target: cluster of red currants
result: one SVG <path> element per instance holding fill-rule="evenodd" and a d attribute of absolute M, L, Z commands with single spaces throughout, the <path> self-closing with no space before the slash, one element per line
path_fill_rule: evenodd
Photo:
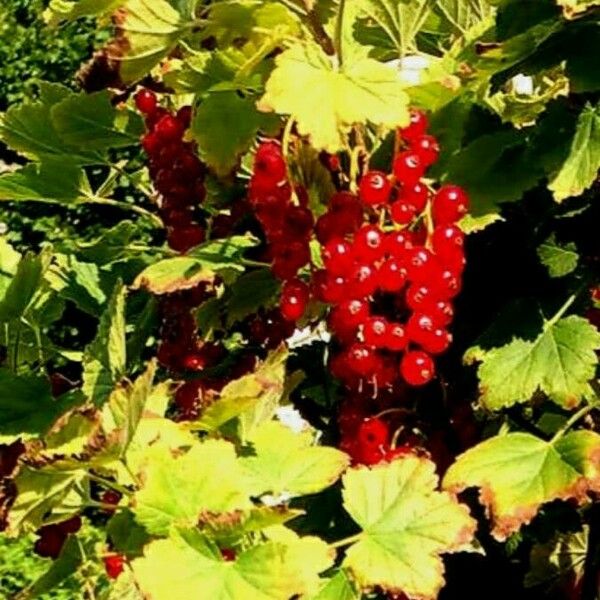
<path fill-rule="evenodd" d="M 424 179 L 427 168 L 435 162 L 439 153 L 438 141 L 427 133 L 427 118 L 421 111 L 412 110 L 410 125 L 398 132 L 399 150 L 394 159 L 391 174 L 370 170 L 359 181 L 358 194 L 339 190 L 331 198 L 326 212 L 315 223 L 302 194 L 293 195 L 280 147 L 274 142 L 264 143 L 257 152 L 249 198 L 270 244 L 273 273 L 284 281 L 280 303 L 282 315 L 292 323 L 301 318 L 311 297 L 330 305 L 329 326 L 340 346 L 331 363 L 332 372 L 351 389 L 360 389 L 366 382 L 378 388 L 394 385 L 400 378 L 414 387 L 428 383 L 436 375 L 433 356 L 447 351 L 452 339 L 448 329 L 454 314 L 452 300 L 460 292 L 462 274 L 465 264 L 464 235 L 457 223 L 469 210 L 467 194 L 458 186 L 444 185 L 434 191 Z M 309 243 L 313 231 L 322 248 L 323 269 L 312 269 L 310 285 L 298 278 L 298 271 L 310 261 Z M 292 197 L 300 198 L 297 205 L 290 201 Z"/>
<path fill-rule="evenodd" d="M 301 317 L 309 298 L 309 287 L 297 277 L 298 271 L 310 262 L 310 244 L 314 223 L 314 218 L 308 206 L 308 196 L 302 187 L 292 188 L 288 179 L 287 168 L 279 143 L 272 141 L 261 143 L 256 153 L 252 177 L 249 188 L 249 201 L 267 239 L 273 274 L 279 279 L 284 281 L 281 306 L 281 313 L 286 320 L 294 322 Z"/>
<path fill-rule="evenodd" d="M 382 462 L 390 462 L 411 452 L 412 448 L 408 445 L 393 446 L 391 433 L 387 424 L 380 418 L 376 417 L 366 418 L 362 416 L 358 417 L 350 411 L 345 411 L 340 416 L 339 423 L 341 439 L 340 448 L 350 456 L 354 464 L 373 465 Z"/>
<path fill-rule="evenodd" d="M 138 109 L 144 116 L 148 131 L 142 139 L 142 145 L 149 158 L 149 171 L 156 188 L 161 193 L 160 214 L 167 228 L 167 240 L 170 247 L 179 252 L 186 252 L 204 241 L 205 235 L 204 227 L 198 222 L 203 220 L 198 213 L 199 206 L 205 198 L 206 193 L 204 183 L 205 170 L 202 162 L 198 159 L 194 143 L 183 141 L 184 134 L 190 125 L 192 112 L 189 106 L 182 107 L 175 115 L 159 105 L 155 93 L 142 88 L 135 96 L 135 102 Z"/>

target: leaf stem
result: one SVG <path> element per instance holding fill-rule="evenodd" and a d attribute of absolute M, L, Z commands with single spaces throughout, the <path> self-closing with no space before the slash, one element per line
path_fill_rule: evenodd
<path fill-rule="evenodd" d="M 339 0 L 339 4 L 338 8 L 336 21 L 335 26 L 335 31 L 334 44 L 338 59 L 338 66 L 341 67 L 343 63 L 343 41 L 344 27 L 343 29 L 344 22 L 345 0 Z"/>
<path fill-rule="evenodd" d="M 132 496 L 133 492 L 126 487 L 122 486 L 117 483 L 99 476 L 95 475 L 91 473 L 87 473 L 88 477 L 91 481 L 94 481 L 104 486 L 114 490 L 126 496 Z"/>
<path fill-rule="evenodd" d="M 552 444 L 554 443 L 559 439 L 565 435 L 575 424 L 589 413 L 595 409 L 599 408 L 599 404 L 596 402 L 587 405 L 582 408 L 572 415 L 565 424 L 565 425 L 558 430 L 549 442 Z"/>
<path fill-rule="evenodd" d="M 358 541 L 362 536 L 362 532 L 345 538 L 336 542 L 330 543 L 328 547 L 335 549 L 350 545 Z"/>
<path fill-rule="evenodd" d="M 147 218 L 151 220 L 156 227 L 163 228 L 164 224 L 158 215 L 155 214 L 144 208 L 137 205 L 111 199 L 94 196 L 89 198 L 90 202 L 97 204 L 119 208 L 123 210 L 129 210 Z"/>
<path fill-rule="evenodd" d="M 578 295 L 578 292 L 571 295 L 555 315 L 549 320 L 545 322 L 544 327 L 545 331 L 554 326 L 564 315 L 569 309 L 575 301 Z"/>

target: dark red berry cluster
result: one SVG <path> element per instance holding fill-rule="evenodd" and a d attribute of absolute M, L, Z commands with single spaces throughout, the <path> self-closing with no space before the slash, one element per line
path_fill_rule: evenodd
<path fill-rule="evenodd" d="M 44 526 L 37 531 L 39 538 L 35 543 L 34 548 L 34 552 L 41 557 L 56 559 L 60 554 L 68 536 L 77 533 L 82 526 L 81 517 L 77 516 L 59 523 Z"/>
<path fill-rule="evenodd" d="M 206 195 L 204 183 L 205 168 L 198 158 L 194 143 L 184 141 L 183 137 L 191 122 L 191 107 L 185 106 L 174 114 L 159 105 L 155 93 L 142 88 L 135 96 L 136 107 L 144 115 L 148 131 L 142 139 L 142 145 L 149 158 L 149 170 L 155 186 L 161 195 L 160 204 L 160 214 L 167 228 L 167 238 L 169 246 L 176 251 L 184 253 L 204 241 L 205 233 L 199 208 Z"/>
<path fill-rule="evenodd" d="M 309 243 L 312 235 L 314 220 L 312 213 L 308 207 L 308 198 L 304 189 L 299 187 L 293 190 L 288 178 L 286 163 L 279 144 L 273 140 L 260 144 L 255 156 L 253 174 L 249 188 L 249 199 L 255 214 L 263 229 L 268 245 L 273 274 L 284 282 L 281 305 L 281 313 L 286 320 L 294 322 L 302 316 L 309 298 L 309 288 L 305 283 L 296 277 L 299 270 L 310 262 L 310 250 Z"/>
<path fill-rule="evenodd" d="M 142 144 L 149 158 L 149 172 L 160 195 L 160 214 L 167 227 L 167 241 L 173 250 L 184 253 L 205 240 L 205 229 L 200 223 L 203 219 L 199 207 L 205 197 L 204 177 L 206 169 L 198 158 L 194 143 L 184 141 L 184 134 L 191 122 L 191 107 L 184 107 L 174 114 L 159 106 L 156 94 L 143 88 L 135 96 L 136 107 L 144 115 L 148 131 L 142 139 Z M 223 356 L 222 345 L 204 342 L 199 338 L 193 310 L 210 297 L 212 290 L 206 285 L 200 284 L 194 288 L 164 296 L 161 300 L 160 309 L 162 322 L 160 343 L 157 355 L 160 364 L 176 374 L 182 376 L 199 372 L 218 363 Z M 196 379 L 182 383 L 175 394 L 177 417 L 183 421 L 197 418 L 204 391 L 215 390 L 214 382 Z"/>

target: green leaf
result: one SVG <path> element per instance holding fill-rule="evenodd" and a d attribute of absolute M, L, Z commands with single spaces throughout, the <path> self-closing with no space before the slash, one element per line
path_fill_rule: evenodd
<path fill-rule="evenodd" d="M 82 17 L 91 16 L 98 16 L 105 14 L 118 7 L 122 0 L 51 0 L 47 8 L 44 12 L 44 18 L 49 26 L 56 26 L 65 21 L 71 21 Z"/>
<path fill-rule="evenodd" d="M 123 18 L 119 20 L 118 25 L 121 39 L 120 44 L 116 45 L 111 57 L 120 63 L 120 74 L 122 81 L 131 82 L 141 78 L 152 70 L 175 47 L 186 30 L 186 24 L 179 13 L 165 0 L 128 0 L 123 4 L 122 11 Z M 125 49 L 124 53 L 117 52 L 123 48 Z"/>
<path fill-rule="evenodd" d="M 299 133 L 310 136 L 314 148 L 335 152 L 347 147 L 346 135 L 354 124 L 368 122 L 388 130 L 408 124 L 408 97 L 394 69 L 371 59 L 361 59 L 336 71 L 331 60 L 318 47 L 307 44 L 295 44 L 276 58 L 276 67 L 266 85 L 266 93 L 259 103 L 260 109 L 290 116 L 295 119 Z"/>
<path fill-rule="evenodd" d="M 249 510 L 223 514 L 203 513 L 198 523 L 198 530 L 212 539 L 221 547 L 233 547 L 239 544 L 242 539 L 249 534 L 260 532 L 270 533 L 274 528 L 302 515 L 303 511 L 280 506 L 271 507 L 265 506 L 259 506 Z"/>
<path fill-rule="evenodd" d="M 479 216 L 475 216 L 468 214 L 460 220 L 458 224 L 463 232 L 468 235 L 482 231 L 494 223 L 504 221 L 504 220 L 498 213 L 490 213 Z"/>
<path fill-rule="evenodd" d="M 131 384 L 127 383 L 116 388 L 111 394 L 103 408 L 103 426 L 106 433 L 119 432 L 118 441 L 122 458 L 134 438 L 148 401 L 153 391 L 152 385 L 156 370 L 156 363 L 152 361 L 148 365 L 146 371 Z M 166 390 L 161 387 L 156 388 L 164 393 Z M 165 393 L 165 404 L 167 399 Z"/>
<path fill-rule="evenodd" d="M 244 270 L 241 266 L 237 264 L 246 250 L 256 246 L 261 242 L 258 239 L 250 235 L 237 235 L 232 237 L 209 241 L 191 250 L 187 255 L 196 259 L 204 266 L 214 270 L 227 269 Z"/>
<path fill-rule="evenodd" d="M 477 524 L 470 516 L 467 507 L 458 503 L 451 494 L 436 491 L 438 481 L 435 464 L 421 457 L 409 456 L 390 463 L 369 468 L 350 469 L 343 477 L 344 508 L 362 529 L 357 542 L 348 548 L 343 566 L 349 570 L 363 590 L 379 586 L 386 592 L 404 592 L 408 597 L 435 599 L 444 583 L 444 569 L 440 554 L 459 551 L 472 540 Z"/>
<path fill-rule="evenodd" d="M 156 295 L 170 294 L 174 292 L 193 288 L 202 283 L 211 284 L 214 280 L 215 274 L 212 270 L 205 268 L 200 260 L 187 256 L 162 260 L 148 267 L 138 275 L 134 283 L 134 289 L 144 289 Z"/>
<path fill-rule="evenodd" d="M 213 92 L 200 103 L 196 110 L 191 129 L 192 134 L 198 145 L 201 158 L 221 176 L 229 174 L 237 164 L 239 159 L 250 147 L 260 127 L 263 116 L 256 110 L 255 103 L 252 97 L 241 98 L 235 91 Z"/>
<path fill-rule="evenodd" d="M 159 448 L 156 452 L 148 453 L 148 463 L 140 476 L 145 485 L 136 493 L 134 511 L 137 521 L 151 533 L 157 535 L 167 535 L 172 525 L 195 526 L 203 512 L 216 513 L 224 513 L 252 508 L 243 479 L 241 467 L 236 456 L 234 446 L 228 442 L 217 440 L 209 440 L 201 444 L 195 444 L 184 456 L 174 457 L 167 449 Z M 176 490 L 176 493 L 165 493 L 165 490 Z"/>
<path fill-rule="evenodd" d="M 254 314 L 261 308 L 271 306 L 276 301 L 280 287 L 280 283 L 274 277 L 270 269 L 260 269 L 251 271 L 242 275 L 231 285 L 230 290 L 231 295 L 227 303 L 227 325 L 230 326 L 234 323 L 242 320 L 252 314 Z"/>
<path fill-rule="evenodd" d="M 102 154 L 85 148 L 74 148 L 70 146 L 61 138 L 54 125 L 51 115 L 51 110 L 54 105 L 62 101 L 72 93 L 64 88 L 46 86 L 45 91 L 40 100 L 35 102 L 28 102 L 10 107 L 0 122 L 0 138 L 12 149 L 33 160 L 41 160 L 60 161 L 73 164 L 96 164 L 104 162 Z"/>
<path fill-rule="evenodd" d="M 562 245 L 557 242 L 554 233 L 547 240 L 538 247 L 537 252 L 539 258 L 542 263 L 548 270 L 550 276 L 554 278 L 558 277 L 562 277 L 572 272 L 576 269 L 578 263 L 579 257 L 575 243 L 570 243 Z"/>
<path fill-rule="evenodd" d="M 100 320 L 96 336 L 90 345 L 86 347 L 83 359 L 83 382 L 82 389 L 86 396 L 98 406 L 103 404 L 108 398 L 116 384 L 124 377 L 126 368 L 125 307 L 126 288 L 119 282 L 114 290 L 107 307 Z"/>
<path fill-rule="evenodd" d="M 275 420 L 263 424 L 254 430 L 248 438 L 253 447 L 255 455 L 241 458 L 249 488 L 254 496 L 260 496 L 266 493 L 277 495 L 285 493 L 294 496 L 318 493 L 335 482 L 349 465 L 349 460 L 347 455 L 334 448 L 313 446 L 313 431 L 297 433 Z"/>
<path fill-rule="evenodd" d="M 104 230 L 101 236 L 89 242 L 79 242 L 77 247 L 78 251 L 77 254 L 83 261 L 103 265 L 120 260 L 128 256 L 128 249 L 129 245 L 138 232 L 137 226 L 131 221 L 122 221 L 110 229 Z"/>
<path fill-rule="evenodd" d="M 8 242 L 5 237 L 0 237 L 0 298 L 6 294 L 6 291 L 16 272 L 21 258 L 21 254 L 15 250 Z"/>
<path fill-rule="evenodd" d="M 142 555 L 144 546 L 150 541 L 150 536 L 144 527 L 143 527 L 135 521 L 133 513 L 129 509 L 117 511 L 107 524 L 106 533 L 111 542 L 111 546 L 116 552 L 130 556 L 138 556 Z"/>
<path fill-rule="evenodd" d="M 4 444 L 19 438 L 24 440 L 37 437 L 46 433 L 55 421 L 66 409 L 63 403 L 57 401 L 52 397 L 50 383 L 46 378 L 31 375 L 16 375 L 4 367 L 0 371 L 0 439 Z"/>
<path fill-rule="evenodd" d="M 499 410 L 521 402 L 528 402 L 538 389 L 548 395 L 551 400 L 565 408 L 575 408 L 585 396 L 593 397 L 588 381 L 594 376 L 598 360 L 594 351 L 600 348 L 600 333 L 587 320 L 577 316 L 570 316 L 554 322 L 547 322 L 541 334 L 533 341 L 516 339 L 504 346 L 485 351 L 476 359 L 482 363 L 478 369 L 480 384 L 481 402 L 489 410 Z"/>
<path fill-rule="evenodd" d="M 99 317 L 102 312 L 102 307 L 107 299 L 105 294 L 100 284 L 100 270 L 97 264 L 79 261 L 74 255 L 57 255 L 46 275 L 46 279 L 53 290 L 59 293 L 61 297 L 71 300 L 81 309 L 95 317 Z"/>
<path fill-rule="evenodd" d="M 0 323 L 18 319 L 25 313 L 35 297 L 42 284 L 44 275 L 50 263 L 51 257 L 51 248 L 47 247 L 37 256 L 32 253 L 27 253 L 18 264 L 16 272 L 9 284 L 3 297 L 0 301 Z"/>
<path fill-rule="evenodd" d="M 525 587 L 532 587 L 540 585 L 551 586 L 562 583 L 571 582 L 576 589 L 584 574 L 584 568 L 588 545 L 589 528 L 585 525 L 581 531 L 572 533 L 557 533 L 549 542 L 533 544 L 530 555 L 530 568 L 525 577 Z"/>
<path fill-rule="evenodd" d="M 235 561 L 225 561 L 220 555 L 217 548 L 198 532 L 189 531 L 165 540 L 154 541 L 146 550 L 144 558 L 135 560 L 132 565 L 138 584 L 144 592 L 152 595 L 153 600 L 168 600 L 198 597 L 214 600 L 266 600 L 285 599 L 304 594 L 307 590 L 306 573 L 298 569 L 296 561 L 289 559 L 288 548 L 283 544 L 269 542 L 249 549 L 239 553 Z M 170 568 L 165 571 L 164 564 L 169 564 Z"/>
<path fill-rule="evenodd" d="M 137 114 L 125 109 L 118 110 L 113 107 L 109 92 L 105 90 L 97 93 L 72 95 L 53 106 L 51 110 L 51 118 L 58 134 L 68 145 L 101 151 L 110 148 L 117 148 L 137 144 L 144 128 L 141 118 Z"/>
<path fill-rule="evenodd" d="M 340 570 L 330 579 L 326 581 L 313 600 L 360 600 L 361 597 L 348 577 L 344 570 Z"/>
<path fill-rule="evenodd" d="M 493 536 L 502 541 L 533 519 L 542 504 L 558 499 L 574 498 L 580 501 L 586 498 L 586 491 L 591 487 L 595 490 L 598 486 L 598 467 L 594 463 L 594 454 L 600 452 L 600 435 L 590 432 L 592 437 L 581 438 L 580 432 L 569 433 L 555 443 L 547 442 L 527 433 L 518 432 L 491 438 L 460 455 L 445 475 L 443 483 L 445 489 L 459 491 L 469 487 L 481 487 L 480 498 L 493 524 Z M 596 472 L 596 481 L 587 479 L 585 474 L 590 474 L 590 469 Z"/>
<path fill-rule="evenodd" d="M 399 1 L 389 0 L 362 0 L 360 3 L 361 17 L 368 19 L 371 26 L 374 22 L 378 29 L 389 38 L 399 57 L 405 56 L 410 50 L 415 48 L 415 37 L 424 24 L 434 5 L 434 0 Z"/>
<path fill-rule="evenodd" d="M 285 393 L 286 364 L 288 353 L 284 347 L 269 354 L 269 357 L 252 372 L 228 383 L 222 390 L 218 399 L 206 408 L 197 422 L 192 425 L 192 428 L 207 431 L 215 431 L 220 427 L 235 418 L 242 416 L 250 431 L 254 423 L 259 424 L 265 419 L 270 419 Z"/>
<path fill-rule="evenodd" d="M 18 595 L 20 600 L 30 600 L 37 598 L 50 592 L 79 570 L 84 560 L 81 549 L 80 543 L 71 535 L 67 539 L 58 558 L 52 562 L 47 571 Z"/>
<path fill-rule="evenodd" d="M 577 124 L 576 132 L 572 142 L 569 154 L 565 162 L 549 183 L 549 188 L 553 192 L 555 200 L 559 202 L 573 196 L 579 196 L 595 182 L 600 166 L 600 103 L 593 107 L 589 103 L 580 114 Z"/>
<path fill-rule="evenodd" d="M 510 130 L 484 134 L 477 138 L 452 156 L 447 162 L 444 169 L 444 180 L 464 187 L 468 192 L 471 199 L 473 216 L 478 216 L 498 212 L 498 205 L 505 202 L 519 200 L 524 192 L 534 187 L 545 173 L 538 167 L 532 164 L 527 152 L 524 135 L 516 130 Z M 512 173 L 510 177 L 504 176 L 508 172 Z"/>
<path fill-rule="evenodd" d="M 85 173 L 79 166 L 63 162 L 47 161 L 40 164 L 30 164 L 18 170 L 0 176 L 0 200 L 35 201 L 60 203 L 70 205 L 85 201 Z"/>
<path fill-rule="evenodd" d="M 55 471 L 50 469 L 34 469 L 24 466 L 14 480 L 16 487 L 16 498 L 9 511 L 8 520 L 7 535 L 15 536 L 28 532 L 36 531 L 49 519 L 53 512 L 61 510 L 61 505 L 68 496 L 70 506 L 81 502 L 81 497 L 74 491 L 76 487 L 81 487 L 85 478 L 85 471 L 81 470 L 66 472 Z M 69 516 L 73 514 L 72 508 L 68 511 L 63 509 L 62 512 Z"/>

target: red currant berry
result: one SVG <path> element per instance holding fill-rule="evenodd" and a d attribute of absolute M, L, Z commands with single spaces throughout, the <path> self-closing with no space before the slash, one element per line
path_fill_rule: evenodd
<path fill-rule="evenodd" d="M 378 271 L 378 286 L 382 291 L 392 293 L 397 293 L 405 286 L 407 279 L 407 270 L 402 261 L 393 257 L 387 259 L 380 267 Z"/>
<path fill-rule="evenodd" d="M 413 282 L 428 282 L 439 274 L 440 267 L 432 253 L 427 249 L 423 247 L 414 247 L 408 251 L 407 255 L 406 266 L 409 280 Z"/>
<path fill-rule="evenodd" d="M 428 135 L 422 135 L 411 141 L 410 148 L 419 155 L 423 164 L 428 167 L 437 161 L 440 151 L 439 145 L 437 140 L 434 136 Z"/>
<path fill-rule="evenodd" d="M 174 250 L 181 253 L 185 253 L 192 248 L 200 244 L 204 241 L 205 234 L 204 229 L 199 225 L 193 224 L 192 224 L 178 228 L 169 228 L 167 234 L 167 240 L 170 247 Z"/>
<path fill-rule="evenodd" d="M 181 123 L 176 118 L 169 114 L 167 114 L 160 119 L 155 125 L 154 132 L 162 141 L 173 141 L 180 140 L 184 133 L 184 129 Z"/>
<path fill-rule="evenodd" d="M 352 268 L 354 264 L 354 258 L 351 244 L 342 240 L 336 239 L 326 244 L 322 251 L 322 256 L 324 265 L 327 271 L 334 275 L 346 275 Z"/>
<path fill-rule="evenodd" d="M 401 200 L 399 200 L 391 204 L 390 211 L 392 219 L 395 223 L 402 225 L 406 225 L 412 222 L 415 218 L 417 213 L 413 205 Z"/>
<path fill-rule="evenodd" d="M 188 105 L 180 108 L 177 113 L 176 117 L 181 124 L 184 129 L 188 129 L 190 127 L 192 119 L 192 107 Z"/>
<path fill-rule="evenodd" d="M 410 109 L 410 124 L 399 130 L 402 138 L 408 142 L 410 142 L 425 133 L 429 125 L 427 117 L 423 111 L 416 109 Z"/>
<path fill-rule="evenodd" d="M 347 359 L 348 365 L 352 371 L 361 377 L 369 377 L 374 373 L 378 365 L 378 358 L 374 351 L 367 345 L 360 343 L 355 343 L 347 350 Z"/>
<path fill-rule="evenodd" d="M 360 425 L 358 431 L 357 440 L 359 445 L 366 448 L 379 448 L 387 445 L 389 437 L 389 430 L 387 424 L 379 418 L 375 417 L 373 418 L 365 419 Z"/>
<path fill-rule="evenodd" d="M 288 281 L 283 286 L 280 304 L 281 314 L 285 320 L 294 322 L 299 320 L 305 312 L 310 295 L 309 287 L 303 282 L 297 279 Z"/>
<path fill-rule="evenodd" d="M 279 144 L 272 141 L 261 144 L 257 150 L 254 162 L 254 174 L 257 179 L 262 180 L 267 184 L 276 185 L 287 178 L 287 168 Z"/>
<path fill-rule="evenodd" d="M 34 548 L 34 553 L 43 558 L 49 558 L 56 559 L 60 554 L 66 540 L 66 536 L 56 525 L 50 525 L 41 528 L 38 532 L 39 538 L 35 543 Z"/>
<path fill-rule="evenodd" d="M 449 325 L 452 321 L 454 317 L 454 310 L 452 304 L 446 300 L 438 300 L 433 303 L 428 304 L 426 309 L 436 323 L 443 327 Z"/>
<path fill-rule="evenodd" d="M 236 551 L 233 549 L 228 548 L 224 548 L 220 550 L 220 551 L 223 558 L 226 562 L 230 562 L 235 561 L 236 557 Z"/>
<path fill-rule="evenodd" d="M 408 250 L 413 247 L 413 239 L 411 233 L 407 231 L 395 231 L 390 233 L 385 237 L 384 244 L 385 252 L 392 257 L 399 258 L 404 258 L 406 255 Z"/>
<path fill-rule="evenodd" d="M 57 524 L 63 533 L 68 534 L 75 534 L 81 529 L 82 523 L 81 517 L 77 515 L 69 519 Z"/>
<path fill-rule="evenodd" d="M 315 295 L 320 301 L 332 304 L 336 304 L 347 298 L 346 289 L 347 281 L 341 276 L 335 276 L 330 274 L 324 270 L 316 272 L 313 276 L 313 290 Z"/>
<path fill-rule="evenodd" d="M 409 185 L 419 182 L 425 171 L 425 166 L 422 161 L 419 154 L 410 150 L 402 152 L 395 157 L 393 165 L 393 174 L 400 183 Z"/>
<path fill-rule="evenodd" d="M 371 317 L 364 322 L 363 329 L 363 335 L 365 343 L 370 346 L 377 348 L 381 348 L 385 347 L 388 330 L 388 323 L 386 319 L 382 317 Z"/>
<path fill-rule="evenodd" d="M 401 189 L 400 198 L 402 201 L 412 206 L 417 214 L 420 214 L 425 209 L 429 196 L 428 188 L 422 182 L 415 182 L 417 183 L 403 185 Z"/>
<path fill-rule="evenodd" d="M 100 500 L 102 504 L 106 505 L 105 510 L 111 512 L 115 510 L 121 499 L 121 494 L 114 490 L 106 490 L 102 495 Z M 115 508 L 108 508 L 113 507 Z"/>
<path fill-rule="evenodd" d="M 428 314 L 422 313 L 414 313 L 409 319 L 407 323 L 406 330 L 407 335 L 410 341 L 420 344 L 437 327 L 437 323 Z"/>
<path fill-rule="evenodd" d="M 413 283 L 408 288 L 406 292 L 406 304 L 412 311 L 421 311 L 427 308 L 436 302 L 437 299 L 434 296 L 429 286 L 421 283 Z"/>
<path fill-rule="evenodd" d="M 388 326 L 385 345 L 387 349 L 396 352 L 403 351 L 407 344 L 408 338 L 405 328 L 400 323 L 393 323 Z"/>
<path fill-rule="evenodd" d="M 429 353 L 434 355 L 443 353 L 448 349 L 452 341 L 452 335 L 444 329 L 440 328 L 436 328 L 421 339 L 419 343 L 424 350 Z"/>
<path fill-rule="evenodd" d="M 421 386 L 431 381 L 435 374 L 435 366 L 431 357 L 426 353 L 422 351 L 410 351 L 405 354 L 402 359 L 400 365 L 400 372 L 405 381 L 410 385 L 415 386 Z"/>
<path fill-rule="evenodd" d="M 156 110 L 157 106 L 157 98 L 155 94 L 151 91 L 146 89 L 140 89 L 135 95 L 134 99 L 137 108 L 142 114 L 147 115 L 151 114 Z"/>
<path fill-rule="evenodd" d="M 124 570 L 125 558 L 121 555 L 111 555 L 103 558 L 105 568 L 107 575 L 110 579 L 116 579 L 122 574 Z"/>
<path fill-rule="evenodd" d="M 444 185 L 438 190 L 433 199 L 432 208 L 433 219 L 436 225 L 453 223 L 465 216 L 469 209 L 469 200 L 464 190 L 458 186 L 450 185 Z"/>
<path fill-rule="evenodd" d="M 355 235 L 353 247 L 355 256 L 359 260 L 367 262 L 372 262 L 382 257 L 384 250 L 384 243 L 385 237 L 383 233 L 377 226 L 369 225 L 365 225 L 358 230 Z"/>
<path fill-rule="evenodd" d="M 360 197 L 363 203 L 369 206 L 375 206 L 387 203 L 391 193 L 391 185 L 385 174 L 379 171 L 368 171 L 362 178 L 360 182 L 359 191 Z"/>
<path fill-rule="evenodd" d="M 162 143 L 159 137 L 155 133 L 151 132 L 146 134 L 142 138 L 141 145 L 145 152 L 151 157 L 155 156 L 159 151 L 161 147 Z"/>
<path fill-rule="evenodd" d="M 364 323 L 369 316 L 369 305 L 366 301 L 360 300 L 346 300 L 333 309 L 330 316 L 330 322 L 333 332 L 341 338 L 347 339 L 354 336 L 356 331 L 361 324 Z"/>
<path fill-rule="evenodd" d="M 371 296 L 376 290 L 378 286 L 378 279 L 376 269 L 368 264 L 361 264 L 355 266 L 348 280 L 347 293 L 351 298 L 365 298 Z"/>
<path fill-rule="evenodd" d="M 461 289 L 461 282 L 460 277 L 448 269 L 445 269 L 431 277 L 429 281 L 431 286 L 432 293 L 440 299 L 445 300 L 451 299 L 458 295 Z"/>
<path fill-rule="evenodd" d="M 463 251 L 465 235 L 460 228 L 452 224 L 438 226 L 434 229 L 431 240 L 434 253 L 444 262 L 444 255 L 454 254 L 458 250 L 462 253 Z"/>

